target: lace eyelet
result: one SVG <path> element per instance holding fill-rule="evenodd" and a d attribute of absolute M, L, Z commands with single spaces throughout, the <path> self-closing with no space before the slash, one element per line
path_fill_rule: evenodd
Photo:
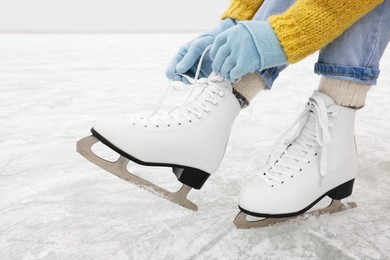
<path fill-rule="evenodd" d="M 299 171 L 302 172 L 302 168 L 300 168 Z"/>
<path fill-rule="evenodd" d="M 274 185 L 273 185 L 270 187 L 274 187 Z"/>
<path fill-rule="evenodd" d="M 191 120 L 187 121 L 190 123 L 193 121 Z"/>
<path fill-rule="evenodd" d="M 172 125 L 169 124 L 166 126 L 170 127 Z"/>
<path fill-rule="evenodd" d="M 178 123 L 179 126 L 183 124 L 179 123 Z"/>
<path fill-rule="evenodd" d="M 315 156 L 319 155 L 317 154 L 319 153 L 315 153 Z"/>
<path fill-rule="evenodd" d="M 308 161 L 308 164 L 312 163 L 310 162 L 312 161 Z"/>
<path fill-rule="evenodd" d="M 160 125 L 156 125 L 156 128 L 160 127 L 158 126 Z"/>
<path fill-rule="evenodd" d="M 145 128 L 147 128 L 147 125 L 144 125 Z"/>
<path fill-rule="evenodd" d="M 281 184 L 284 184 L 284 181 L 282 181 Z"/>
<path fill-rule="evenodd" d="M 226 96 L 225 95 L 225 93 L 226 92 L 223 91 L 219 92 L 219 96 L 222 97 Z"/>
<path fill-rule="evenodd" d="M 290 178 L 293 178 L 295 176 L 291 175 Z"/>
<path fill-rule="evenodd" d="M 266 175 L 266 173 L 263 173 L 263 175 Z"/>

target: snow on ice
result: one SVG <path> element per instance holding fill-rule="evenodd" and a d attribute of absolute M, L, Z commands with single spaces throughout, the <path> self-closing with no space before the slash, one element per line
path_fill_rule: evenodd
<path fill-rule="evenodd" d="M 166 86 L 164 71 L 166 64 L 179 46 L 192 38 L 193 34 L 87 35 L 2 35 L 0 40 L 0 259 L 302 259 L 390 259 L 390 52 L 386 53 L 382 61 L 381 79 L 369 93 L 366 107 L 358 112 L 356 129 L 359 157 L 359 171 L 353 195 L 345 201 L 356 201 L 358 208 L 330 216 L 311 217 L 303 221 L 293 220 L 288 223 L 256 230 L 237 230 L 232 222 L 238 211 L 236 201 L 240 189 L 256 172 L 265 161 L 269 150 L 275 140 L 298 116 L 318 82 L 319 77 L 312 72 L 316 56 L 312 56 L 284 71 L 272 91 L 262 93 L 241 114 L 235 123 L 222 165 L 200 191 L 192 191 L 189 196 L 199 207 L 199 212 L 193 212 L 171 203 L 121 180 L 90 163 L 76 152 L 75 144 L 77 140 L 89 134 L 89 129 L 98 118 L 110 115 L 125 116 L 151 110 Z M 171 170 L 132 166 L 133 171 L 171 190 L 179 187 Z M 184 94 L 172 91 L 166 103 L 172 106 Z"/>

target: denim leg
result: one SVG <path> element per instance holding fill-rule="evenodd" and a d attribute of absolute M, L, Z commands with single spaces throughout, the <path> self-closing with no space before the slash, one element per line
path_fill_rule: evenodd
<path fill-rule="evenodd" d="M 379 74 L 379 62 L 390 39 L 390 0 L 385 1 L 363 17 L 347 30 L 339 37 L 321 50 L 318 61 L 315 65 L 315 73 L 341 79 L 345 79 L 362 83 L 375 85 Z"/>
<path fill-rule="evenodd" d="M 265 0 L 262 5 L 254 16 L 253 20 L 258 21 L 266 21 L 269 16 L 282 13 L 288 9 L 296 0 L 287 0 L 281 1 L 269 0 Z M 273 83 L 278 76 L 281 71 L 287 67 L 287 65 L 282 65 L 284 66 L 270 68 L 257 72 L 264 80 L 268 89 L 272 87 Z"/>

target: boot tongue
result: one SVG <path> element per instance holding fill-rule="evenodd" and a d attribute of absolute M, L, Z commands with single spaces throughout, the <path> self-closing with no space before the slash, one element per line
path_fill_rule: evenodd
<path fill-rule="evenodd" d="M 335 103 L 332 98 L 331 98 L 328 96 L 327 95 L 315 90 L 314 92 L 313 90 L 313 95 L 311 96 L 316 97 L 317 97 L 323 100 L 325 104 L 325 105 L 328 109 L 329 106 L 336 104 Z"/>
<path fill-rule="evenodd" d="M 192 110 L 199 110 L 196 104 L 198 102 L 199 104 L 199 99 L 205 100 L 211 98 L 216 94 L 207 89 L 210 88 L 210 84 L 215 84 L 222 88 L 224 88 L 230 91 L 232 91 L 232 86 L 230 82 L 224 80 L 224 78 L 217 74 L 213 73 L 207 78 L 204 78 L 198 79 L 197 84 L 199 84 L 199 87 L 195 86 L 194 85 L 195 89 L 194 89 L 192 94 L 188 98 L 187 102 L 183 105 Z M 203 105 L 198 106 L 202 108 Z"/>
<path fill-rule="evenodd" d="M 312 138 L 307 137 L 310 136 L 314 136 L 316 133 L 312 131 L 313 127 L 316 123 L 315 115 L 313 111 L 308 112 L 310 113 L 308 118 L 300 133 L 296 139 L 291 143 L 290 153 L 295 156 L 300 157 L 304 157 L 306 156 L 305 152 L 304 152 L 299 149 L 294 149 L 296 143 L 305 143 L 310 145 L 315 145 Z M 321 99 L 326 107 L 327 108 L 330 106 L 335 104 L 335 102 L 328 96 L 320 92 L 316 91 L 314 91 L 312 97 L 309 99 L 317 99 L 317 100 Z M 279 160 L 284 160 L 285 162 L 293 164 L 297 164 L 298 162 L 296 160 L 288 158 L 282 158 Z M 304 132 L 307 134 L 302 134 Z"/>

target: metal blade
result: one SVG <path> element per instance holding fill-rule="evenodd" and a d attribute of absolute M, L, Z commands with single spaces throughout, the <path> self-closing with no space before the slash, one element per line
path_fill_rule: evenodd
<path fill-rule="evenodd" d="M 91 162 L 100 167 L 104 169 L 118 177 L 124 180 L 134 184 L 143 189 L 151 192 L 158 195 L 179 205 L 194 211 L 197 211 L 198 209 L 197 205 L 191 201 L 187 199 L 187 195 L 192 188 L 190 186 L 184 185 L 176 192 L 171 192 L 164 189 L 150 182 L 131 173 L 127 169 L 127 165 L 130 160 L 122 156 L 120 156 L 118 160 L 114 162 L 108 161 L 100 157 L 93 153 L 91 149 L 93 145 L 99 141 L 95 136 L 91 135 L 86 137 L 82 139 L 77 142 L 77 151 L 84 157 Z"/>
<path fill-rule="evenodd" d="M 265 218 L 260 220 L 252 221 L 247 221 L 247 214 L 243 212 L 239 212 L 236 217 L 233 223 L 238 229 L 242 229 L 259 228 L 264 227 L 271 226 L 278 223 L 282 223 L 293 219 L 300 218 L 306 218 L 310 216 L 318 216 L 324 214 L 331 214 L 357 207 L 356 203 L 352 202 L 343 203 L 339 200 L 334 200 L 326 207 L 321 209 L 315 210 L 299 215 L 291 217 L 275 218 Z"/>

